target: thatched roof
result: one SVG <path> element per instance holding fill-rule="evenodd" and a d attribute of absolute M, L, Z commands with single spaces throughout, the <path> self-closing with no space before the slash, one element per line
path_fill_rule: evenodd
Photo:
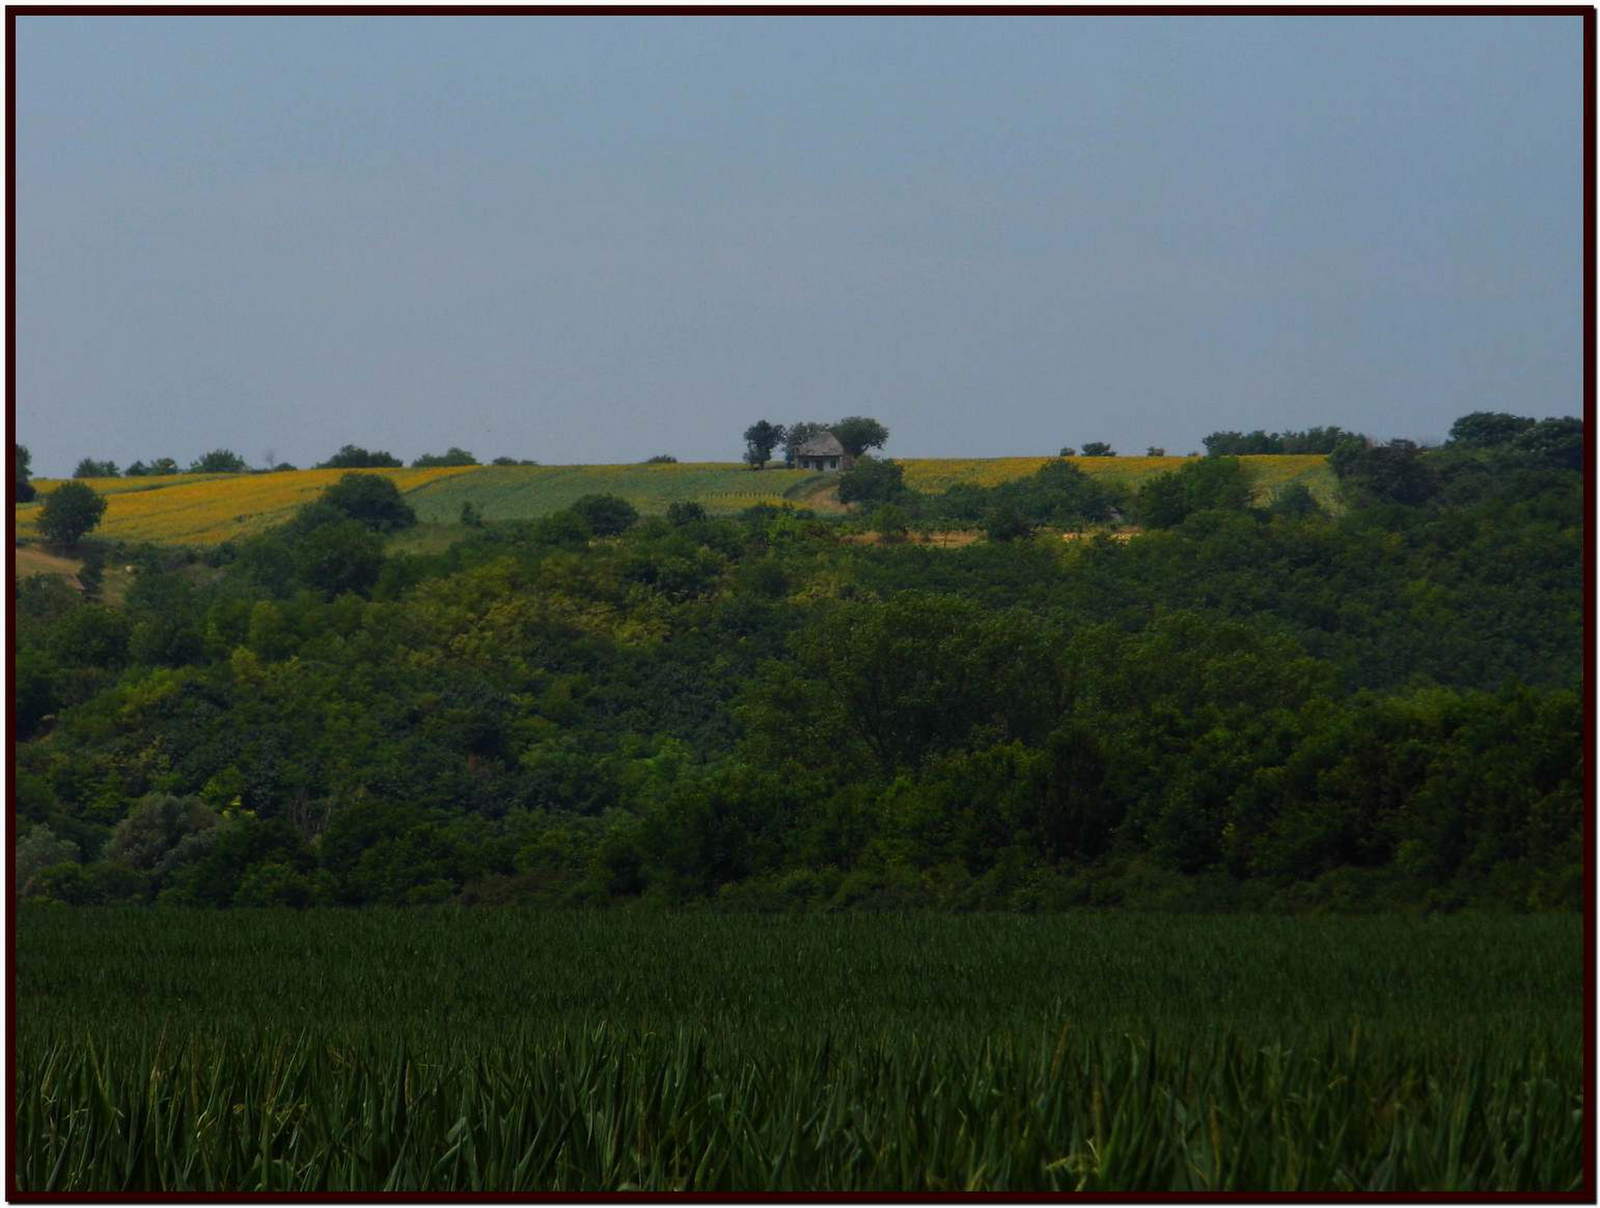
<path fill-rule="evenodd" d="M 825 431 L 804 442 L 796 451 L 795 457 L 835 457 L 843 455 L 845 451 L 837 437 L 830 431 Z"/>

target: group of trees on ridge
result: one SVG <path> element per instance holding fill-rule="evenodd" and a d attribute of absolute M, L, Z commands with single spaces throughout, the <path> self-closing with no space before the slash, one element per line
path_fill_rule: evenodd
<path fill-rule="evenodd" d="M 785 465 L 792 468 L 800 450 L 807 442 L 826 433 L 832 433 L 849 456 L 859 456 L 870 448 L 882 448 L 889 438 L 889 429 L 872 417 L 850 416 L 831 424 L 807 421 L 786 425 L 760 420 L 746 429 L 743 435 L 746 445 L 744 460 L 753 470 L 764 469 L 776 446 L 783 445 Z"/>
<path fill-rule="evenodd" d="M 26 900 L 212 906 L 463 903 L 706 903 L 761 909 L 907 907 L 1042 909 L 1115 904 L 1181 908 L 1578 907 L 1583 889 L 1582 477 L 1554 432 L 1526 442 L 1535 425 L 1430 450 L 1363 443 L 1338 458 L 1343 510 L 1255 507 L 1238 488 L 1247 463 L 1200 458 L 1133 500 L 1096 499 L 1094 479 L 1060 461 L 982 507 L 1171 510 L 1170 523 L 1132 542 L 1011 539 L 945 551 L 844 541 L 837 524 L 785 507 L 714 520 L 690 502 L 644 519 L 624 501 L 599 495 L 538 521 L 477 526 L 441 554 L 393 554 L 384 541 L 415 518 L 387 478 L 350 474 L 283 528 L 205 552 L 120 546 L 139 572 L 117 607 L 41 575 L 16 584 L 16 892 Z"/>

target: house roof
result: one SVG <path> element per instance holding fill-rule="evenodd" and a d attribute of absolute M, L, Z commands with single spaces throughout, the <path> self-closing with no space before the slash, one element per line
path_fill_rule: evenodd
<path fill-rule="evenodd" d="M 796 457 L 832 457 L 842 455 L 845 451 L 837 437 L 830 431 L 825 431 L 804 442 L 796 451 Z"/>

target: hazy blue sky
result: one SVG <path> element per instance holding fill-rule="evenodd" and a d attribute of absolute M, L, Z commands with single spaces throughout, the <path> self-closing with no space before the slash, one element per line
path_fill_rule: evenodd
<path fill-rule="evenodd" d="M 1581 412 L 1581 27 L 1579 17 L 1448 18 L 53 18 L 22 15 L 16 22 L 16 424 L 40 474 L 68 472 L 80 456 L 189 459 L 214 446 L 309 465 L 349 441 L 411 457 L 450 445 L 553 462 L 631 461 L 662 451 L 687 459 L 738 459 L 747 423 L 877 415 L 900 456 L 1038 454 L 1100 438 L 1127 452 L 1191 450 L 1213 429 L 1339 424 L 1384 436 L 1441 437 L 1454 416 L 1484 407 L 1540 416 Z"/>

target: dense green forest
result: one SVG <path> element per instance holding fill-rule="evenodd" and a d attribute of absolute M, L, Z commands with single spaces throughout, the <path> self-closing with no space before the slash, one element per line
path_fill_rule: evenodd
<path fill-rule="evenodd" d="M 591 499 L 539 522 L 475 525 L 442 554 L 391 553 L 385 535 L 410 521 L 393 485 L 372 477 L 341 483 L 282 530 L 204 553 L 155 547 L 101 552 L 139 567 L 125 598 L 112 603 L 43 575 L 19 582 L 16 596 L 17 886 L 29 900 L 207 906 L 469 903 L 718 905 L 763 910 L 918 907 L 1035 910 L 1118 905 L 1188 909 L 1578 908 L 1582 894 L 1583 437 L 1575 421 L 1473 426 L 1467 416 L 1444 449 L 1343 440 L 1330 456 L 1346 505 L 1331 515 L 1302 489 L 1253 505 L 1244 464 L 1224 455 L 1194 460 L 1130 498 L 1060 460 L 1025 482 L 917 497 L 885 462 L 867 462 L 840 490 L 882 513 L 889 537 L 916 523 L 978 522 L 991 539 L 959 549 L 854 541 L 837 520 L 779 507 L 713 520 L 691 503 L 642 521 L 621 500 Z M 1131 541 L 1091 532 L 1107 518 L 1144 525 Z"/>

